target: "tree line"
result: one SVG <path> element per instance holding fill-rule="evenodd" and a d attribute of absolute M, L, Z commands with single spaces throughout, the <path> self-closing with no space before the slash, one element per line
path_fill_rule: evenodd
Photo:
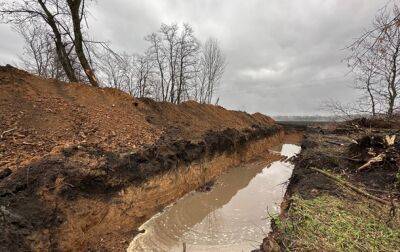
<path fill-rule="evenodd" d="M 178 104 L 184 101 L 191 99 L 204 103 L 211 103 L 215 95 L 215 91 L 222 78 L 226 64 L 226 58 L 216 38 L 209 38 L 203 44 L 196 37 L 192 27 L 188 24 L 179 25 L 175 24 L 162 24 L 159 30 L 144 37 L 149 46 L 144 52 L 131 54 L 124 52 L 117 52 L 110 47 L 109 43 L 89 39 L 88 10 L 94 2 L 88 0 L 24 0 L 0 3 L 0 18 L 2 22 L 13 24 L 14 30 L 20 34 L 24 40 L 24 54 L 19 57 L 23 67 L 28 71 L 43 77 L 72 82 L 85 82 L 95 86 L 111 86 L 129 93 L 137 97 L 150 97 L 160 101 L 167 101 Z"/>

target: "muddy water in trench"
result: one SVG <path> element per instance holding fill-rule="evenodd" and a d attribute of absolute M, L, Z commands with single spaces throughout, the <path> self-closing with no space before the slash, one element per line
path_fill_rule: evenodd
<path fill-rule="evenodd" d="M 258 247 L 270 229 L 270 224 L 268 218 L 268 213 L 276 213 L 283 198 L 286 188 L 286 182 L 291 176 L 293 165 L 285 161 L 276 161 L 266 166 L 255 163 L 243 165 L 232 169 L 228 172 L 219 177 L 211 191 L 207 192 L 193 192 L 187 195 L 145 223 L 141 226 L 146 232 L 135 237 L 127 251 L 183 251 L 184 245 L 187 252 L 198 251 L 250 251 Z M 276 148 L 282 155 L 290 157 L 300 152 L 300 147 L 293 144 L 284 144 Z"/>

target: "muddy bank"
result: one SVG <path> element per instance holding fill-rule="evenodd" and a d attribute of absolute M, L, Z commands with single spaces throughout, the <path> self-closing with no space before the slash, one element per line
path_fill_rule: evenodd
<path fill-rule="evenodd" d="M 260 251 L 287 251 L 322 250 L 347 251 L 351 250 L 368 251 L 386 250 L 395 251 L 400 241 L 400 217 L 397 211 L 400 199 L 399 182 L 400 152 L 399 129 L 397 124 L 380 120 L 374 121 L 363 119 L 343 123 L 308 127 L 300 155 L 294 159 L 295 166 L 282 207 L 281 215 L 273 219 L 273 230 L 264 240 Z M 385 153 L 385 158 L 380 162 L 374 163 L 364 169 L 359 169 L 370 160 L 381 153 Z M 392 143 L 386 141 L 387 135 L 396 140 Z"/>
<path fill-rule="evenodd" d="M 64 149 L 57 155 L 51 155 L 26 167 L 20 169 L 1 181 L 0 202 L 4 216 L 2 226 L 6 232 L 2 233 L 1 244 L 7 250 L 51 249 L 74 250 L 90 249 L 101 250 L 123 250 L 134 236 L 138 226 L 164 207 L 189 192 L 214 179 L 229 168 L 249 160 L 266 151 L 271 146 L 280 142 L 283 134 L 279 127 L 260 128 L 255 127 L 246 131 L 228 130 L 221 132 L 210 132 L 204 137 L 204 141 L 196 143 L 179 141 L 166 145 L 155 146 L 137 153 L 118 155 L 90 146 L 80 145 Z M 97 156 L 96 163 L 86 167 L 80 162 L 88 156 Z"/>
<path fill-rule="evenodd" d="M 95 88 L 77 83 L 65 83 L 42 79 L 9 66 L 0 68 L 0 225 L 3 231 L 0 235 L 0 251 L 42 250 L 84 250 L 107 251 L 124 250 L 135 235 L 140 224 L 167 205 L 188 192 L 197 188 L 210 181 L 229 168 L 250 159 L 267 150 L 268 146 L 279 142 L 283 133 L 282 128 L 267 116 L 227 110 L 219 106 L 200 104 L 191 101 L 176 105 L 164 102 L 156 102 L 149 99 L 136 99 L 120 91 L 108 88 Z"/>

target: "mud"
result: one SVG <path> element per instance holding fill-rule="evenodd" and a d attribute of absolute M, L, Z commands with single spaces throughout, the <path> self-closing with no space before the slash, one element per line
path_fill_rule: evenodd
<path fill-rule="evenodd" d="M 135 238 L 130 245 L 128 251 L 182 251 L 184 245 L 188 251 L 249 251 L 255 248 L 255 241 L 262 238 L 265 233 L 269 231 L 269 223 L 268 214 L 274 214 L 279 209 L 279 205 L 285 192 L 286 185 L 285 183 L 290 176 L 293 166 L 289 162 L 281 161 L 282 156 L 291 157 L 299 151 L 299 147 L 290 143 L 272 147 L 280 154 L 267 153 L 256 160 L 233 168 L 216 179 L 214 187 L 205 192 L 192 192 L 181 199 L 161 213 L 155 216 L 139 228 L 147 231 Z"/>
<path fill-rule="evenodd" d="M 158 102 L 145 98 L 136 98 L 119 90 L 108 88 L 96 88 L 80 83 L 68 83 L 40 78 L 10 66 L 0 67 L 0 229 L 0 251 L 25 251 L 29 250 L 44 251 L 120 251 L 125 249 L 130 241 L 139 231 L 139 225 L 182 195 L 203 185 L 233 166 L 250 159 L 267 150 L 267 145 L 279 141 L 283 130 L 269 117 L 258 113 L 252 114 L 224 109 L 223 107 L 189 101 L 178 104 Z"/>
<path fill-rule="evenodd" d="M 204 141 L 196 142 L 185 141 L 163 142 L 137 152 L 119 155 L 102 149 L 95 145 L 83 144 L 62 149 L 59 154 L 46 156 L 42 159 L 16 171 L 1 181 L 0 204 L 4 206 L 2 227 L 6 230 L 1 236 L 1 243 L 4 250 L 40 250 L 44 249 L 69 250 L 93 249 L 98 250 L 123 250 L 138 231 L 137 227 L 147 219 L 184 194 L 209 182 L 231 167 L 253 158 L 281 140 L 282 132 L 279 127 L 254 127 L 241 131 L 230 129 L 219 132 L 209 132 L 204 137 Z M 15 215 L 10 215 L 10 210 Z"/>

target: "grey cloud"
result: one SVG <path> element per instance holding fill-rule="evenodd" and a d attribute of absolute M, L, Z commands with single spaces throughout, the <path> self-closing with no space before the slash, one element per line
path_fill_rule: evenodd
<path fill-rule="evenodd" d="M 5 64 L 13 63 L 17 61 L 17 54 L 21 53 L 23 45 L 23 44 L 20 38 L 14 32 L 9 25 L 1 24 L 0 25 L 0 64 L 4 65 Z"/>
<path fill-rule="evenodd" d="M 357 92 L 348 87 L 352 81 L 342 60 L 345 52 L 341 49 L 370 24 L 375 12 L 388 1 L 384 0 L 367 1 L 363 0 L 304 0 L 300 1 L 286 0 L 163 0 L 120 0 L 110 1 L 98 1 L 92 10 L 91 27 L 91 33 L 95 38 L 110 41 L 115 48 L 129 52 L 142 52 L 146 46 L 143 36 L 158 29 L 161 23 L 191 23 L 198 37 L 203 41 L 210 36 L 218 38 L 227 55 L 228 66 L 222 83 L 218 91 L 220 104 L 232 109 L 247 110 L 251 112 L 259 111 L 268 114 L 309 114 L 320 113 L 319 108 L 322 100 L 329 98 L 339 99 L 344 102 L 350 101 L 356 97 Z M 8 37 L 0 41 L 0 63 L 9 60 L 22 46 L 19 40 L 2 24 L 0 30 L 1 37 Z"/>

